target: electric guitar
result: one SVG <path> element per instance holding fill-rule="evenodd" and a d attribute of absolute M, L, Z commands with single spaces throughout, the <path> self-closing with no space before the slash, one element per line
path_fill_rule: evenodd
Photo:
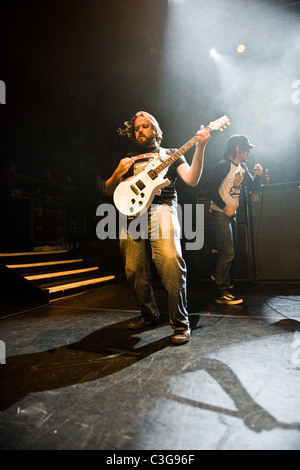
<path fill-rule="evenodd" d="M 164 187 L 171 183 L 165 176 L 169 166 L 173 163 L 182 155 L 197 143 L 197 135 L 171 155 L 164 161 L 158 159 L 154 159 L 146 165 L 146 166 L 140 173 L 129 178 L 119 184 L 115 190 L 113 197 L 115 205 L 121 214 L 127 216 L 136 217 L 148 210 L 157 192 Z M 222 132 L 227 125 L 231 125 L 226 115 L 221 118 L 209 124 L 205 130 L 209 132 L 219 130 Z"/>

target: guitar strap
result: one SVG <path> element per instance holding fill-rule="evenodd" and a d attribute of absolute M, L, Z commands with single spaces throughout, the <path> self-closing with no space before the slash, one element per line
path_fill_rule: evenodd
<path fill-rule="evenodd" d="M 163 160 L 163 162 L 166 158 L 166 149 L 161 147 L 159 149 L 160 156 L 164 158 L 162 158 Z"/>

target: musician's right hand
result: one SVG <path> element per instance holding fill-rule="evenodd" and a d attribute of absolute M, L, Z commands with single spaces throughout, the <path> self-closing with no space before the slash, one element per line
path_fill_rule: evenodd
<path fill-rule="evenodd" d="M 128 158 L 130 157 L 125 157 L 127 158 L 124 158 L 120 161 L 118 166 L 115 171 L 115 175 L 119 177 L 120 178 L 125 174 L 126 174 L 132 165 L 134 161 L 134 157 Z"/>
<path fill-rule="evenodd" d="M 237 214 L 236 213 L 235 209 L 230 206 L 227 206 L 227 204 L 223 210 L 224 213 L 229 217 L 233 217 Z"/>

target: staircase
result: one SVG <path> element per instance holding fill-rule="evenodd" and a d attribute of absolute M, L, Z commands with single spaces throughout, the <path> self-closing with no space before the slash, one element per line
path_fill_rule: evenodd
<path fill-rule="evenodd" d="M 41 251 L 26 253 L 8 253 L 0 254 L 0 261 L 1 271 L 0 276 L 2 289 L 0 292 L 0 301 L 4 299 L 9 300 L 11 295 L 16 302 L 18 295 L 18 286 L 22 284 L 22 292 L 26 291 L 30 292 L 30 297 L 35 296 L 38 302 L 47 303 L 91 290 L 97 287 L 103 283 L 111 282 L 115 279 L 115 275 L 110 274 L 104 269 L 99 267 L 98 260 L 86 260 L 79 256 L 75 256 L 66 250 L 59 251 Z"/>

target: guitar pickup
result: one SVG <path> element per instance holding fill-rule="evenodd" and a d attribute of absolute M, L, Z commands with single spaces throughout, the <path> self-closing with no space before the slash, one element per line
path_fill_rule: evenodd
<path fill-rule="evenodd" d="M 158 174 L 154 171 L 156 170 L 150 170 L 148 173 L 149 177 L 153 180 L 155 180 L 158 176 Z"/>
<path fill-rule="evenodd" d="M 130 186 L 130 187 L 133 192 L 137 195 L 139 194 L 139 192 L 137 188 L 133 185 Z"/>
<path fill-rule="evenodd" d="M 145 184 L 140 180 L 136 182 L 136 186 L 141 190 L 143 190 L 145 188 Z"/>

